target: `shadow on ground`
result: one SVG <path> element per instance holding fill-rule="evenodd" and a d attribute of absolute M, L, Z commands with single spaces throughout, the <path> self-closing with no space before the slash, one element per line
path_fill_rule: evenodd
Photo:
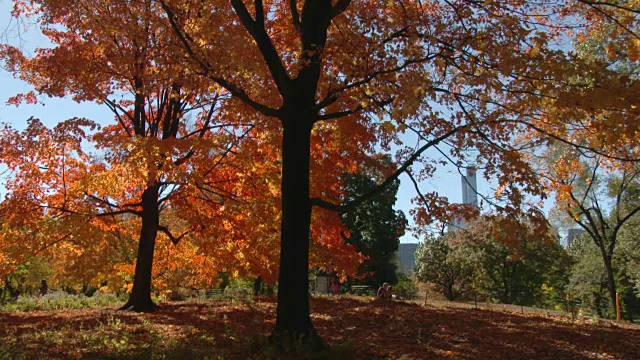
<path fill-rule="evenodd" d="M 608 322 L 596 323 L 586 320 L 572 321 L 568 318 L 535 314 L 524 314 L 486 310 L 425 307 L 416 303 L 371 301 L 348 298 L 321 298 L 312 300 L 312 319 L 320 335 L 329 343 L 349 347 L 357 359 L 539 359 L 640 359 L 640 330 L 620 327 Z M 158 312 L 147 314 L 120 312 L 110 308 L 0 313 L 0 358 L 177 358 L 220 358 L 227 359 L 261 358 L 255 346 L 269 334 L 275 322 L 275 300 L 262 298 L 246 303 L 211 301 L 164 303 Z"/>

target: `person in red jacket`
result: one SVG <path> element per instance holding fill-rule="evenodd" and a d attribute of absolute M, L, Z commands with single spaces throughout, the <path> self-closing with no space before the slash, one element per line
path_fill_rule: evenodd
<path fill-rule="evenodd" d="M 333 280 L 331 285 L 330 288 L 332 292 L 334 295 L 338 295 L 340 290 L 340 286 L 337 281 Z"/>
<path fill-rule="evenodd" d="M 383 300 L 391 300 L 392 298 L 392 290 L 391 285 L 385 282 L 378 290 L 377 294 L 377 298 Z"/>

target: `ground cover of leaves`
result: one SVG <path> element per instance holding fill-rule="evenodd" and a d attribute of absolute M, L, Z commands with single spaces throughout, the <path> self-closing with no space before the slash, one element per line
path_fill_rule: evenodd
<path fill-rule="evenodd" d="M 640 327 L 617 325 L 611 322 L 586 320 L 573 321 L 569 318 L 536 314 L 521 314 L 514 312 L 426 306 L 407 302 L 383 302 L 350 298 L 312 298 L 312 319 L 319 333 L 336 350 L 328 357 L 364 359 L 640 359 Z M 185 359 L 189 358 L 230 359 L 262 359 L 275 357 L 275 352 L 268 352 L 266 339 L 275 322 L 275 303 L 273 299 L 258 299 L 250 302 L 198 301 L 162 303 L 159 312 L 144 314 L 117 311 L 112 308 L 18 312 L 0 312 L 0 359 L 72 359 L 76 358 Z"/>

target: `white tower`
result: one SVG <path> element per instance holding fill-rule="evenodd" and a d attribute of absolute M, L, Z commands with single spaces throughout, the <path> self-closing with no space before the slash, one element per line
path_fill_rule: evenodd
<path fill-rule="evenodd" d="M 477 184 L 476 175 L 476 167 L 466 167 L 466 175 L 461 175 L 462 203 L 466 205 L 470 205 L 475 208 L 478 208 Z M 459 229 L 465 229 L 467 225 L 463 217 L 456 217 L 453 221 L 453 223 L 449 225 L 449 231 L 455 231 Z"/>
<path fill-rule="evenodd" d="M 464 175 L 461 176 L 462 188 L 462 192 L 463 204 L 471 205 L 476 208 L 478 207 L 477 191 L 476 168 L 474 167 L 467 167 L 466 170 L 466 176 Z"/>

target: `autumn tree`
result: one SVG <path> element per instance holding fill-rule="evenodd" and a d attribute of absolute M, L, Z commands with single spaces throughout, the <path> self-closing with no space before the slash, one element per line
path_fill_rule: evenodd
<path fill-rule="evenodd" d="M 527 2 L 509 3 L 460 1 L 446 2 L 397 1 L 381 4 L 375 1 L 250 1 L 234 0 L 230 2 L 159 0 L 193 68 L 205 78 L 224 88 L 249 109 L 269 121 L 272 136 L 281 139 L 282 175 L 282 211 L 277 321 L 274 332 L 276 338 L 288 337 L 317 339 L 309 314 L 307 275 L 312 206 L 343 212 L 379 190 L 375 190 L 348 204 L 335 204 L 322 194 L 311 195 L 316 175 L 310 171 L 312 154 L 326 150 L 313 140 L 313 134 L 322 134 L 321 139 L 327 139 L 354 126 L 360 127 L 353 140 L 370 137 L 386 150 L 404 132 L 417 133 L 419 144 L 400 151 L 400 166 L 378 185 L 380 189 L 391 183 L 403 172 L 412 174 L 411 165 L 420 159 L 425 165 L 418 178 L 429 178 L 438 167 L 438 161 L 421 156 L 429 149 L 445 141 L 451 146 L 455 162 L 465 162 L 464 149 L 475 148 L 488 176 L 497 176 L 501 195 L 507 200 L 506 212 L 522 209 L 522 192 L 540 193 L 541 189 L 528 164 L 518 151 L 541 134 L 573 141 L 562 128 L 557 127 L 561 107 L 560 96 L 575 91 L 565 79 L 591 65 L 576 66 L 575 59 L 555 46 L 569 26 L 562 19 L 587 18 L 586 24 L 598 21 L 600 4 L 583 2 Z M 421 194 L 417 201 L 416 219 L 424 223 L 442 217 L 447 201 L 433 193 Z M 546 110 L 551 102 L 555 105 L 553 115 Z M 519 134 L 524 141 L 513 145 Z"/>
<path fill-rule="evenodd" d="M 44 247 L 61 242 L 72 249 L 51 248 L 59 259 L 75 253 L 83 256 L 67 258 L 68 267 L 59 271 L 60 276 L 73 274 L 87 278 L 105 268 L 82 271 L 98 258 L 104 243 L 77 242 L 84 236 L 79 230 L 91 228 L 91 237 L 97 237 L 111 245 L 116 240 L 124 240 L 119 250 L 126 249 L 132 219 L 141 218 L 139 246 L 130 301 L 123 307 L 146 311 L 154 308 L 150 295 L 152 273 L 161 279 L 164 288 L 167 271 L 155 272 L 152 266 L 157 233 L 174 243 L 186 239 L 195 246 L 177 245 L 189 255 L 191 264 L 199 263 L 208 270 L 189 278 L 206 285 L 202 274 L 209 274 L 213 282 L 216 270 L 237 274 L 257 274 L 273 283 L 277 277 L 277 248 L 271 241 L 275 232 L 269 224 L 279 217 L 279 189 L 273 186 L 278 176 L 279 152 L 273 152 L 273 138 L 251 133 L 253 127 L 260 127 L 263 121 L 237 107 L 232 111 L 227 92 L 209 83 L 185 66 L 182 56 L 172 48 L 174 44 L 156 2 L 107 1 L 70 3 L 34 1 L 16 4 L 16 15 L 38 16 L 40 26 L 55 46 L 49 49 L 41 49 L 31 59 L 14 47 L 3 45 L 2 53 L 6 68 L 34 86 L 35 91 L 13 97 L 13 103 L 38 101 L 38 96 L 72 96 L 76 101 L 92 100 L 104 104 L 113 113 L 116 124 L 97 129 L 95 124 L 82 119 L 64 122 L 49 130 L 34 119 L 24 133 L 7 127 L 4 136 L 5 144 L 17 151 L 5 154 L 4 161 L 16 175 L 10 181 L 16 202 L 21 195 L 33 199 L 11 216 L 18 227 L 25 227 L 24 217 L 33 219 L 29 226 L 42 230 L 34 221 L 55 222 L 55 231 L 41 231 Z M 354 274 L 360 259 L 353 246 L 345 245 L 341 236 L 343 228 L 337 215 L 319 212 L 314 215 L 312 262 L 344 274 Z M 334 150 L 326 156 L 315 158 L 313 171 L 328 177 L 353 170 L 359 158 L 353 150 L 351 160 L 335 164 Z M 130 268 L 129 256 L 113 256 L 99 262 L 107 267 L 117 266 L 118 275 Z M 313 190 L 334 197 L 341 192 L 340 183 L 323 182 Z M 171 254 L 173 265 L 162 261 L 162 269 L 184 266 L 186 258 L 162 247 L 162 254 Z M 6 232 L 4 244 L 11 247 L 28 234 Z M 363 153 L 370 145 L 356 140 L 349 146 Z M 83 144 L 87 141 L 99 149 L 97 154 L 84 153 Z M 22 248 L 24 254 L 42 251 L 42 246 Z M 343 143 L 350 133 L 345 131 L 331 141 Z M 17 259 L 18 251 L 7 248 L 7 253 Z M 4 204 L 8 213 L 14 204 L 10 201 Z M 83 126 L 96 133 L 84 133 Z M 266 226 L 254 226 L 257 219 Z M 102 236 L 100 230 L 113 233 Z"/>
<path fill-rule="evenodd" d="M 10 101 L 16 103 L 37 101 L 37 95 L 71 96 L 77 101 L 96 101 L 104 104 L 113 114 L 117 124 L 103 127 L 86 138 L 78 127 L 90 123 L 61 123 L 55 132 L 60 138 L 45 138 L 48 132 L 34 122 L 28 132 L 21 134 L 7 130 L 5 141 L 24 152 L 5 154 L 3 161 L 19 175 L 12 181 L 12 196 L 32 190 L 21 185 L 39 186 L 33 182 L 40 181 L 45 187 L 30 204 L 36 206 L 36 212 L 26 210 L 18 216 L 36 215 L 38 207 L 47 209 L 41 215 L 58 218 L 70 216 L 104 218 L 124 214 L 133 215 L 141 220 L 134 281 L 129 300 L 122 308 L 148 312 L 155 308 L 150 296 L 153 258 L 157 234 L 162 233 L 174 244 L 196 228 L 188 226 L 178 230 L 174 223 L 162 222 L 161 211 L 187 205 L 186 197 L 198 196 L 210 199 L 209 206 L 221 207 L 223 198 L 232 193 L 225 184 L 233 175 L 221 169 L 232 149 L 250 128 L 241 126 L 238 119 L 227 117 L 224 124 L 219 118 L 225 97 L 217 88 L 204 85 L 170 55 L 172 43 L 160 23 L 161 11 L 154 2 L 110 1 L 86 2 L 33 1 L 26 3 L 16 3 L 15 13 L 38 17 L 40 28 L 53 44 L 53 48 L 39 49 L 34 57 L 28 58 L 16 47 L 4 46 L 1 51 L 6 67 L 35 88 L 33 92 L 18 95 Z M 91 140 L 99 153 L 92 159 L 81 150 L 82 141 Z M 30 159 L 45 170 L 29 172 L 27 163 Z M 73 144 L 64 143 L 65 131 L 73 136 Z M 56 158 L 49 157 L 47 145 L 57 150 Z M 41 142 L 37 150 L 30 149 L 29 142 Z M 76 154 L 72 155 L 65 146 L 75 147 Z M 49 163 L 55 159 L 62 160 L 62 166 Z M 102 221 L 101 227 L 112 226 Z M 73 225 L 67 231 L 74 232 Z"/>

